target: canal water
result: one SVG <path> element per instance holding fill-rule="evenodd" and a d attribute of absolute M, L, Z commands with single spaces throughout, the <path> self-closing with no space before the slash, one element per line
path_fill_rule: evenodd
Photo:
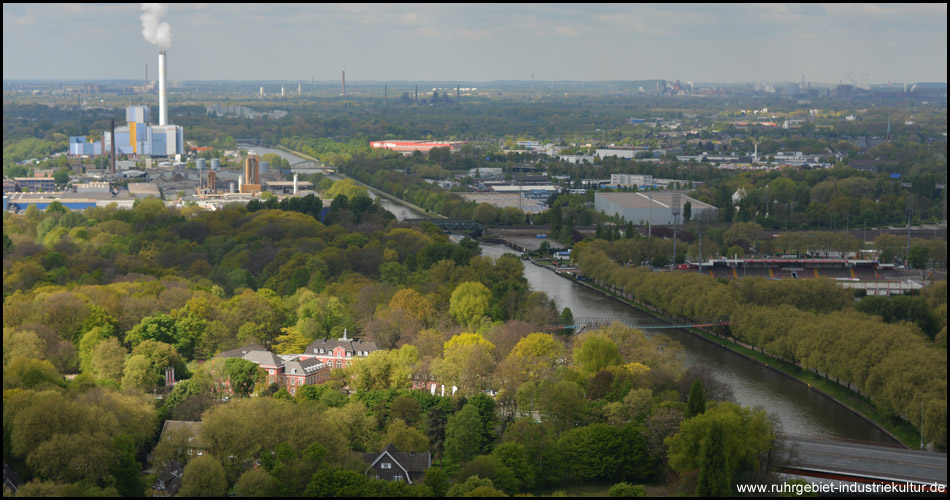
<path fill-rule="evenodd" d="M 806 386 L 685 331 L 673 329 L 661 331 L 683 345 L 683 363 L 688 368 L 694 366 L 705 367 L 716 379 L 730 388 L 737 403 L 743 406 L 764 408 L 769 414 L 777 416 L 783 433 L 806 436 L 841 438 L 893 444 L 893 440 L 877 428 L 835 402 L 810 390 Z M 548 270 L 525 261 L 525 275 L 532 290 L 544 292 L 556 302 L 559 310 L 569 307 L 575 317 L 603 317 L 632 320 L 647 317 L 644 313 L 600 294 Z M 481 244 L 483 255 L 497 257 L 513 251 L 503 245 Z"/>
<path fill-rule="evenodd" d="M 893 440 L 875 427 L 838 404 L 808 389 L 800 383 L 682 330 L 662 330 L 665 334 L 683 344 L 683 362 L 686 367 L 703 366 L 720 382 L 729 387 L 737 403 L 743 406 L 760 407 L 778 418 L 783 433 L 806 436 L 840 438 L 892 444 Z M 544 292 L 556 302 L 559 310 L 569 307 L 575 317 L 604 317 L 630 320 L 645 317 L 644 313 L 600 294 L 550 271 L 526 262 L 524 275 L 533 290 Z M 423 216 L 384 197 L 381 204 L 401 220 Z M 252 149 L 259 154 L 275 153 L 294 164 L 302 159 L 282 150 L 259 146 L 241 145 L 245 149 Z M 503 245 L 481 244 L 483 255 L 497 257 L 512 251 Z"/>

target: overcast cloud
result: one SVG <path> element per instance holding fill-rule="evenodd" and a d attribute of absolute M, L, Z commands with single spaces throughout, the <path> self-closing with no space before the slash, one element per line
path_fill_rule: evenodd
<path fill-rule="evenodd" d="M 163 20 L 170 24 L 174 38 L 168 51 L 169 80 L 337 80 L 344 69 L 348 80 L 467 81 L 535 80 L 640 80 L 661 78 L 697 82 L 799 81 L 862 83 L 947 81 L 947 3 L 918 5 L 892 4 L 693 5 L 437 4 L 170 4 Z M 141 4 L 3 4 L 3 79 L 142 79 L 148 63 L 152 80 L 157 74 L 157 49 L 142 37 Z"/>

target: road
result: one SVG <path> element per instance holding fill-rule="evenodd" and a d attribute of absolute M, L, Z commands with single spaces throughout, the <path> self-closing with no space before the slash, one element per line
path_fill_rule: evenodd
<path fill-rule="evenodd" d="M 789 464 L 785 471 L 796 474 L 841 479 L 869 479 L 879 481 L 911 481 L 930 484 L 937 483 L 947 485 L 947 455 L 878 445 L 864 444 L 818 438 L 783 436 L 783 440 L 790 454 Z"/>

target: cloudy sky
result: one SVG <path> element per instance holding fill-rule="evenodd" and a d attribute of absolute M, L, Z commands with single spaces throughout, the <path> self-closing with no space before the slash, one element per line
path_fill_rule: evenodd
<path fill-rule="evenodd" d="M 343 69 L 350 81 L 453 81 L 530 80 L 618 80 L 664 79 L 700 82 L 734 82 L 799 81 L 860 83 L 947 81 L 947 3 L 922 5 L 886 4 L 703 5 L 457 4 L 315 4 L 170 4 L 162 20 L 170 25 L 173 38 L 168 54 L 169 80 L 338 80 Z M 140 4 L 3 4 L 3 79 L 141 79 L 147 63 L 152 80 L 157 74 L 157 49 L 143 38 Z"/>

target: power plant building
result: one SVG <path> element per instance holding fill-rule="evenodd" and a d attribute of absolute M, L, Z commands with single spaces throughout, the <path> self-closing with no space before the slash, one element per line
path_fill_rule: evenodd
<path fill-rule="evenodd" d="M 126 117 L 127 125 L 115 128 L 115 149 L 117 155 L 126 155 L 160 157 L 174 156 L 184 152 L 183 128 L 179 126 L 167 124 L 167 109 L 165 59 L 166 59 L 164 50 L 159 57 L 159 125 L 152 125 L 149 108 L 145 106 L 130 106 L 126 108 Z M 112 131 L 105 131 L 103 135 L 103 151 L 110 151 L 112 143 Z"/>

